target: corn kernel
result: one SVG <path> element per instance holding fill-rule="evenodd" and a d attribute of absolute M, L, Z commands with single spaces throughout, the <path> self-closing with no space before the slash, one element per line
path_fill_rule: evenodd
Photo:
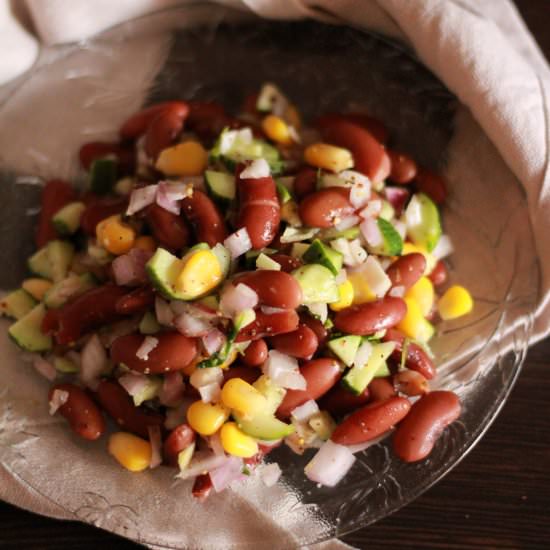
<path fill-rule="evenodd" d="M 284 119 L 293 127 L 298 130 L 301 128 L 302 124 L 301 117 L 299 112 L 296 106 L 292 104 L 289 104 L 286 109 L 284 115 Z"/>
<path fill-rule="evenodd" d="M 262 128 L 267 137 L 272 140 L 283 145 L 289 145 L 293 142 L 290 132 L 289 127 L 283 119 L 274 115 L 267 115 L 262 122 Z"/>
<path fill-rule="evenodd" d="M 451 320 L 467 314 L 473 309 L 473 300 L 469 292 L 463 287 L 458 285 L 454 285 L 448 289 L 438 301 L 437 307 L 439 314 L 443 320 Z"/>
<path fill-rule="evenodd" d="M 197 297 L 208 292 L 217 286 L 222 278 L 222 274 L 221 267 L 216 255 L 209 250 L 199 250 L 191 255 L 184 265 L 176 280 L 175 286 L 177 291 L 185 294 L 191 297 Z"/>
<path fill-rule="evenodd" d="M 149 442 L 130 433 L 122 432 L 117 432 L 110 436 L 108 444 L 108 452 L 125 468 L 133 472 L 139 472 L 149 467 L 152 455 L 152 448 Z"/>
<path fill-rule="evenodd" d="M 248 458 L 253 456 L 258 453 L 258 444 L 255 439 L 243 433 L 237 426 L 235 422 L 227 422 L 222 427 L 220 431 L 220 438 L 223 448 L 228 454 L 244 458 Z"/>
<path fill-rule="evenodd" d="M 190 426 L 198 433 L 206 436 L 211 435 L 218 431 L 227 419 L 229 415 L 229 410 L 223 404 L 205 403 L 202 401 L 195 401 L 189 408 L 187 412 L 187 419 Z"/>
<path fill-rule="evenodd" d="M 424 317 L 428 316 L 432 310 L 434 302 L 434 291 L 433 284 L 430 279 L 424 276 L 419 279 L 406 293 L 405 296 L 412 299 L 417 302 Z"/>
<path fill-rule="evenodd" d="M 353 305 L 356 305 L 364 303 L 374 301 L 378 298 L 370 288 L 364 276 L 360 273 L 348 273 L 348 280 L 351 284 L 353 288 Z"/>
<path fill-rule="evenodd" d="M 352 155 L 350 151 L 346 149 L 324 143 L 316 143 L 307 147 L 304 153 L 304 158 L 306 162 L 312 166 L 328 170 L 336 173 L 353 167 L 354 164 Z"/>
<path fill-rule="evenodd" d="M 149 236 L 141 236 L 135 239 L 133 248 L 137 248 L 143 250 L 151 252 L 155 252 L 157 245 L 153 237 Z"/>
<path fill-rule="evenodd" d="M 22 288 L 37 300 L 42 301 L 46 293 L 51 287 L 53 283 L 45 279 L 37 278 L 32 278 L 22 281 Z"/>
<path fill-rule="evenodd" d="M 407 312 L 405 316 L 396 327 L 408 337 L 423 342 L 427 342 L 433 335 L 434 329 L 430 322 L 426 320 L 422 314 L 421 308 L 416 301 L 409 297 L 405 297 L 405 301 L 407 306 Z"/>
<path fill-rule="evenodd" d="M 162 150 L 156 162 L 155 168 L 168 176 L 195 176 L 202 175 L 207 166 L 208 160 L 208 153 L 200 143 L 196 141 L 187 141 Z"/>
<path fill-rule="evenodd" d="M 113 254 L 120 255 L 127 253 L 133 247 L 136 235 L 134 229 L 130 226 L 122 222 L 120 215 L 113 215 L 100 222 L 96 227 L 96 234 L 98 242 L 104 249 Z"/>
<path fill-rule="evenodd" d="M 224 405 L 229 408 L 234 409 L 238 412 L 246 416 L 253 416 L 266 410 L 268 404 L 265 396 L 250 384 L 240 378 L 233 378 L 226 382 L 222 389 L 221 399 Z"/>
<path fill-rule="evenodd" d="M 354 288 L 352 284 L 348 279 L 342 283 L 338 285 L 339 299 L 338 301 L 329 304 L 330 309 L 334 311 L 339 311 L 348 307 L 351 306 L 354 300 Z"/>
<path fill-rule="evenodd" d="M 434 268 L 437 262 L 437 259 L 423 247 L 415 245 L 409 242 L 406 242 L 403 244 L 402 255 L 413 253 L 419 253 L 423 254 L 426 260 L 426 268 L 423 275 L 429 275 Z"/>

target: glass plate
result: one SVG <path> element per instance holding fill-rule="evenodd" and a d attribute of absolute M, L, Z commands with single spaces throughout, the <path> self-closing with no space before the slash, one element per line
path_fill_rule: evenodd
<path fill-rule="evenodd" d="M 305 118 L 327 110 L 365 109 L 386 122 L 392 137 L 391 146 L 409 152 L 424 165 L 445 171 L 451 195 L 444 209 L 444 224 L 455 244 L 450 277 L 471 289 L 477 302 L 472 315 L 441 325 L 433 347 L 441 367 L 435 384 L 457 391 L 463 403 L 463 416 L 442 436 L 430 458 L 418 464 L 405 464 L 394 458 L 387 442 L 380 442 L 360 454 L 351 472 L 335 489 L 321 488 L 306 480 L 302 470 L 312 453 L 299 457 L 282 448 L 272 455 L 283 464 L 284 477 L 275 488 L 263 488 L 255 478 L 200 505 L 192 501 L 189 482 L 174 486 L 171 472 L 163 468 L 135 476 L 122 470 L 106 454 L 104 441 L 88 444 L 75 439 L 62 421 L 47 414 L 47 383 L 35 374 L 8 340 L 3 322 L 0 345 L 4 360 L 0 366 L 4 386 L 0 393 L 0 462 L 30 490 L 58 505 L 68 515 L 141 542 L 170 548 L 182 545 L 216 546 L 225 534 L 245 545 L 261 544 L 273 548 L 290 546 L 289 531 L 298 544 L 313 543 L 358 529 L 390 514 L 419 495 L 457 463 L 482 435 L 502 406 L 519 371 L 527 347 L 538 290 L 538 265 L 523 191 L 479 127 L 440 82 L 426 70 L 405 46 L 359 30 L 310 22 L 266 22 L 238 12 L 206 4 L 195 4 L 138 18 L 79 45 L 52 48 L 44 51 L 33 69 L 8 88 L 0 89 L 0 152 L 2 216 L 0 234 L 5 266 L 0 278 L 1 288 L 15 287 L 25 273 L 39 193 L 39 177 L 70 177 L 78 184 L 81 179 L 75 159 L 79 145 L 87 141 L 113 138 L 121 121 L 143 104 L 170 98 L 217 99 L 235 110 L 245 96 L 266 81 L 276 82 L 301 108 Z M 498 195 L 498 209 L 490 202 Z"/>

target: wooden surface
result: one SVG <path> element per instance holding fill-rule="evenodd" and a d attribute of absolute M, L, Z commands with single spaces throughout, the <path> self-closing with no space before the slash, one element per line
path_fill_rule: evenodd
<path fill-rule="evenodd" d="M 475 549 L 480 548 L 503 549 L 523 549 L 550 548 L 550 338 L 531 349 L 518 382 L 510 398 L 492 427 L 472 452 L 448 475 L 438 484 L 414 502 L 381 522 L 346 537 L 346 542 L 361 548 L 378 549 L 406 548 Z M 60 522 L 35 515 L 0 502 L 0 549 L 49 550 L 64 548 L 72 550 L 104 548 L 115 549 L 139 549 L 136 545 L 89 526 L 73 522 Z M 517 0 L 517 4 L 546 55 L 550 58 L 550 0 Z"/>

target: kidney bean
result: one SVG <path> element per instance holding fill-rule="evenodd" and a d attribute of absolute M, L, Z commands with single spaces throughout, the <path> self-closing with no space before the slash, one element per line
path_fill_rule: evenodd
<path fill-rule="evenodd" d="M 186 126 L 191 130 L 198 135 L 201 140 L 209 141 L 214 139 L 220 134 L 224 127 L 229 126 L 229 118 L 224 109 L 219 103 L 206 101 L 189 101 L 189 114 L 186 120 Z"/>
<path fill-rule="evenodd" d="M 272 336 L 293 331 L 298 327 L 299 319 L 295 310 L 283 310 L 283 311 L 270 314 L 266 314 L 260 311 L 256 311 L 256 319 L 251 323 L 243 328 L 237 335 L 236 342 L 240 342 L 250 340 L 256 340 L 268 336 Z"/>
<path fill-rule="evenodd" d="M 379 119 L 363 113 L 345 113 L 347 114 L 339 115 L 347 120 L 361 126 L 369 132 L 370 132 L 375 139 L 381 143 L 387 143 L 389 136 L 389 132 L 385 125 Z"/>
<path fill-rule="evenodd" d="M 120 128 L 119 133 L 121 139 L 126 140 L 138 138 L 145 133 L 152 121 L 162 112 L 167 110 L 170 111 L 172 110 L 181 113 L 188 109 L 187 104 L 180 101 L 167 101 L 146 108 L 131 116 Z"/>
<path fill-rule="evenodd" d="M 458 418 L 461 412 L 461 405 L 457 395 L 449 391 L 434 391 L 425 395 L 413 404 L 409 414 L 398 427 L 393 438 L 393 447 L 395 452 L 400 459 L 406 462 L 413 462 L 421 460 L 428 456 L 444 429 Z"/>
<path fill-rule="evenodd" d="M 389 378 L 375 378 L 369 383 L 368 387 L 370 394 L 370 399 L 372 402 L 377 401 L 384 401 L 396 395 L 395 389 Z"/>
<path fill-rule="evenodd" d="M 86 393 L 86 392 L 74 384 L 65 383 L 52 386 L 49 392 L 49 400 L 51 400 L 55 390 L 63 391 L 68 393 L 68 399 L 58 410 L 61 415 L 67 419 L 73 431 L 82 438 L 89 440 L 96 440 L 105 432 L 105 421 L 98 407 Z"/>
<path fill-rule="evenodd" d="M 363 335 L 370 335 L 380 330 L 384 330 L 393 327 L 402 320 L 407 311 L 407 307 L 405 303 L 401 298 L 387 296 L 375 301 L 349 307 L 338 312 L 334 319 L 334 324 L 337 329 L 348 334 Z"/>
<path fill-rule="evenodd" d="M 236 226 L 240 228 L 246 227 L 253 249 L 260 249 L 268 246 L 273 240 L 278 232 L 280 221 L 280 208 L 275 183 L 272 177 L 258 178 L 239 178 L 243 167 L 238 167 L 236 172 L 239 207 Z"/>
<path fill-rule="evenodd" d="M 436 370 L 433 362 L 427 354 L 418 344 L 409 341 L 407 347 L 407 355 L 405 359 L 405 367 L 411 370 L 418 372 L 427 379 L 431 379 L 435 376 Z M 405 335 L 396 329 L 389 328 L 383 338 L 383 342 L 395 342 L 396 346 L 391 356 L 394 361 L 400 363 Z"/>
<path fill-rule="evenodd" d="M 408 188 L 401 186 L 386 186 L 384 189 L 384 195 L 386 199 L 391 205 L 394 208 L 396 217 L 400 217 L 403 212 L 405 206 L 410 196 L 410 192 Z"/>
<path fill-rule="evenodd" d="M 287 419 L 290 415 L 292 410 L 310 400 L 317 400 L 329 391 L 341 377 L 341 368 L 338 362 L 332 359 L 326 358 L 321 358 L 308 361 L 299 368 L 300 372 L 306 381 L 306 390 L 288 390 L 276 413 L 281 419 Z"/>
<path fill-rule="evenodd" d="M 209 246 L 213 246 L 218 243 L 222 243 L 228 234 L 224 219 L 218 208 L 212 200 L 203 192 L 195 189 L 192 196 L 182 200 L 182 210 L 186 218 L 193 228 L 198 242 L 206 242 Z"/>
<path fill-rule="evenodd" d="M 381 143 L 375 139 L 371 133 L 361 126 L 338 115 L 328 115 L 318 119 L 317 125 L 324 140 L 347 149 L 352 153 L 355 165 L 354 169 L 366 175 L 374 182 L 384 181 L 390 173 L 391 165 L 389 157 Z"/>
<path fill-rule="evenodd" d="M 340 220 L 353 214 L 354 210 L 349 201 L 349 190 L 344 188 L 330 187 L 315 192 L 305 197 L 300 203 L 298 209 L 300 218 L 305 225 L 312 227 L 328 228 L 334 226 Z"/>
<path fill-rule="evenodd" d="M 280 264 L 281 266 L 281 270 L 285 272 L 289 273 L 293 271 L 303 265 L 302 259 L 293 257 L 289 255 L 283 254 L 273 254 L 268 257 Z"/>
<path fill-rule="evenodd" d="M 65 205 L 75 200 L 76 196 L 76 192 L 70 183 L 60 180 L 51 180 L 46 182 L 43 188 L 41 198 L 41 208 L 35 235 L 35 243 L 37 248 L 41 248 L 50 241 L 57 238 L 57 233 L 51 221 L 53 216 Z"/>
<path fill-rule="evenodd" d="M 132 315 L 138 313 L 145 313 L 148 309 L 154 305 L 155 297 L 154 290 L 149 286 L 144 286 L 134 290 L 123 296 L 116 301 L 115 308 L 116 312 L 122 315 Z"/>
<path fill-rule="evenodd" d="M 328 337 L 328 332 L 321 321 L 313 317 L 306 313 L 302 313 L 300 316 L 300 323 L 301 323 L 307 326 L 316 334 L 318 341 L 320 347 L 322 347 L 326 341 Z"/>
<path fill-rule="evenodd" d="M 302 291 L 300 285 L 292 275 L 281 271 L 271 270 L 260 270 L 252 272 L 247 272 L 236 277 L 232 283 L 236 285 L 242 283 L 248 286 L 257 293 L 260 304 L 281 309 L 295 309 L 301 304 L 302 298 Z"/>
<path fill-rule="evenodd" d="M 294 180 L 293 188 L 294 194 L 297 200 L 300 200 L 315 191 L 317 186 L 317 172 L 315 169 L 308 167 L 302 167 L 297 173 Z"/>
<path fill-rule="evenodd" d="M 133 400 L 128 394 L 124 388 L 114 381 L 104 379 L 100 382 L 96 393 L 96 397 L 101 406 L 114 421 L 122 428 L 148 440 L 148 427 L 153 427 L 158 426 L 162 428 L 164 424 L 164 417 L 160 414 L 144 407 L 135 407 Z"/>
<path fill-rule="evenodd" d="M 392 283 L 392 287 L 401 286 L 406 290 L 413 286 L 422 276 L 426 268 L 426 260 L 423 254 L 419 253 L 412 253 L 400 257 L 391 264 L 386 271 L 386 272 Z"/>
<path fill-rule="evenodd" d="M 113 215 L 124 213 L 128 206 L 128 199 L 115 197 L 99 198 L 94 196 L 89 201 L 81 217 L 81 227 L 86 235 L 95 237 L 96 231 L 96 226 L 103 220 Z"/>
<path fill-rule="evenodd" d="M 122 147 L 119 143 L 97 142 L 90 142 L 81 146 L 79 153 L 80 163 L 85 170 L 90 170 L 92 162 L 108 155 L 114 155 L 118 160 L 120 172 L 125 173 L 131 173 L 135 165 L 135 153 L 133 149 Z"/>
<path fill-rule="evenodd" d="M 261 375 L 261 371 L 259 369 L 246 366 L 238 365 L 232 365 L 228 368 L 223 370 L 223 381 L 224 383 L 231 379 L 236 378 L 240 378 L 252 385 Z"/>
<path fill-rule="evenodd" d="M 446 198 L 447 192 L 445 182 L 442 177 L 426 169 L 420 168 L 416 176 L 415 181 L 418 190 L 423 192 L 431 198 L 436 204 L 443 204 Z"/>
<path fill-rule="evenodd" d="M 344 445 L 352 445 L 362 443 L 376 438 L 388 431 L 396 424 L 400 422 L 408 413 L 411 407 L 410 403 L 406 398 L 400 397 L 392 397 L 384 401 L 377 401 L 362 408 L 353 413 L 342 422 L 335 430 L 332 435 L 331 439 L 336 443 Z"/>
<path fill-rule="evenodd" d="M 273 348 L 280 352 L 297 358 L 306 359 L 310 359 L 318 348 L 318 340 L 316 335 L 310 328 L 302 323 L 295 331 L 271 337 L 269 341 Z"/>
<path fill-rule="evenodd" d="M 192 489 L 192 494 L 200 503 L 207 499 L 212 490 L 213 486 L 210 476 L 207 472 L 206 474 L 201 474 L 196 477 Z"/>
<path fill-rule="evenodd" d="M 414 160 L 410 156 L 390 150 L 387 151 L 387 152 L 391 162 L 391 166 L 390 179 L 395 182 L 401 184 L 408 184 L 414 179 L 417 173 L 417 166 Z"/>
<path fill-rule="evenodd" d="M 319 406 L 321 410 L 325 410 L 334 415 L 341 416 L 346 414 L 354 410 L 368 402 L 370 394 L 368 387 L 359 395 L 356 395 L 341 385 L 336 385 L 325 395 L 324 395 L 319 402 Z"/>
<path fill-rule="evenodd" d="M 268 355 L 268 348 L 266 343 L 264 339 L 259 339 L 250 343 L 244 352 L 242 359 L 243 363 L 248 366 L 252 367 L 256 367 L 261 365 L 267 359 Z"/>
<path fill-rule="evenodd" d="M 187 104 L 175 101 L 173 105 L 160 111 L 152 120 L 148 126 L 145 135 L 144 149 L 147 155 L 152 159 L 156 159 L 162 150 L 172 145 L 183 129 L 184 123 L 189 111 Z"/>
<path fill-rule="evenodd" d="M 117 338 L 112 344 L 110 351 L 113 362 L 122 363 L 133 370 L 147 374 L 151 373 L 158 374 L 182 369 L 192 362 L 198 353 L 197 340 L 187 337 L 177 332 L 163 332 L 154 336 L 158 341 L 157 345 L 148 355 L 148 359 L 141 359 L 136 356 L 136 352 L 143 342 L 144 336 L 138 333 L 129 334 Z"/>
<path fill-rule="evenodd" d="M 409 370 L 405 370 L 397 373 L 393 378 L 394 386 L 399 393 L 402 393 L 408 396 L 415 396 L 422 395 L 429 392 L 428 382 L 425 377 L 416 371 Z"/>
<path fill-rule="evenodd" d="M 437 287 L 443 285 L 447 281 L 448 277 L 448 271 L 444 261 L 439 259 L 435 266 L 431 272 L 428 276 L 431 281 L 432 281 L 433 285 Z"/>
<path fill-rule="evenodd" d="M 195 433 L 188 424 L 185 423 L 178 426 L 172 430 L 166 439 L 163 444 L 163 456 L 166 463 L 171 466 L 176 467 L 178 466 L 178 455 L 195 441 Z"/>
<path fill-rule="evenodd" d="M 184 219 L 179 216 L 164 209 L 156 204 L 149 205 L 145 212 L 146 221 L 156 241 L 162 246 L 171 250 L 179 250 L 188 245 L 191 239 L 190 231 Z"/>

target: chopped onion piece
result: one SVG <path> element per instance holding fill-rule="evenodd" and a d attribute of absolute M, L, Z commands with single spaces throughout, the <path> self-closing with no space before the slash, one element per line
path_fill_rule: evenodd
<path fill-rule="evenodd" d="M 307 382 L 303 376 L 299 371 L 283 371 L 275 377 L 277 378 L 272 378 L 273 382 L 274 382 L 281 387 L 286 389 L 301 390 L 305 390 L 307 386 Z"/>
<path fill-rule="evenodd" d="M 184 396 L 185 385 L 181 373 L 177 371 L 172 371 L 164 375 L 163 383 L 158 395 L 161 404 L 168 406 L 177 404 Z"/>
<path fill-rule="evenodd" d="M 208 437 L 208 444 L 209 446 L 216 455 L 225 455 L 225 452 L 222 445 L 219 431 L 214 434 L 213 435 Z"/>
<path fill-rule="evenodd" d="M 229 456 L 225 457 L 224 456 L 225 462 L 218 467 L 209 471 L 211 480 L 215 491 L 219 493 L 229 486 L 234 481 L 240 477 L 242 473 L 243 464 L 242 459 L 234 456 Z"/>
<path fill-rule="evenodd" d="M 327 320 L 328 316 L 328 307 L 326 303 L 313 303 L 306 306 L 312 314 L 316 317 L 323 323 Z"/>
<path fill-rule="evenodd" d="M 116 284 L 120 286 L 131 285 L 138 285 L 147 282 L 147 275 L 145 265 L 153 254 L 149 251 L 137 248 L 133 248 L 126 254 L 121 255 L 115 258 L 112 263 L 113 272 Z"/>
<path fill-rule="evenodd" d="M 432 251 L 432 255 L 438 260 L 442 259 L 448 256 L 454 252 L 454 247 L 452 243 L 451 238 L 447 235 L 443 234 L 439 239 L 436 246 Z"/>
<path fill-rule="evenodd" d="M 221 397 L 221 386 L 217 383 L 213 383 L 211 384 L 205 385 L 198 388 L 199 393 L 203 402 L 206 403 L 218 402 Z"/>
<path fill-rule="evenodd" d="M 345 446 L 337 444 L 328 439 L 321 447 L 310 462 L 306 466 L 304 471 L 307 477 L 311 480 L 326 486 L 333 487 L 346 475 L 353 465 L 356 459 L 352 452 Z"/>
<path fill-rule="evenodd" d="M 128 209 L 127 207 L 126 215 L 132 215 L 137 212 L 154 203 L 156 198 L 157 190 L 157 185 L 150 185 L 135 189 L 131 192 Z"/>
<path fill-rule="evenodd" d="M 244 254 L 252 248 L 252 244 L 246 227 L 244 227 L 229 235 L 224 241 L 224 246 L 228 249 L 230 253 L 232 258 L 234 259 Z"/>
<path fill-rule="evenodd" d="M 256 292 L 245 284 L 240 283 L 235 286 L 229 282 L 224 287 L 221 293 L 219 308 L 223 315 L 232 318 L 238 313 L 245 310 L 254 308 L 258 303 L 259 298 Z"/>
<path fill-rule="evenodd" d="M 148 377 L 146 375 L 139 373 L 131 372 L 126 374 L 125 374 L 118 379 L 118 383 L 124 388 L 129 395 L 133 397 L 142 393 L 147 386 L 149 381 Z"/>
<path fill-rule="evenodd" d="M 263 466 L 260 471 L 260 476 L 263 482 L 267 487 L 271 487 L 275 485 L 279 479 L 282 473 L 280 468 L 277 463 L 271 463 Z"/>
<path fill-rule="evenodd" d="M 151 459 L 149 467 L 151 470 L 161 465 L 162 461 L 162 442 L 161 435 L 160 426 L 156 425 L 157 426 L 148 426 L 147 428 L 152 451 L 151 455 Z"/>
<path fill-rule="evenodd" d="M 212 328 L 209 323 L 186 312 L 178 316 L 174 320 L 174 325 L 179 332 L 184 335 L 190 337 L 201 337 L 206 335 Z"/>
<path fill-rule="evenodd" d="M 388 294 L 392 297 L 403 298 L 405 294 L 405 287 L 400 285 L 401 286 L 395 286 L 391 288 Z"/>
<path fill-rule="evenodd" d="M 69 393 L 63 390 L 55 389 L 52 394 L 52 397 L 49 402 L 49 414 L 53 416 L 61 406 L 62 406 L 67 402 L 69 397 Z"/>
<path fill-rule="evenodd" d="M 172 326 L 174 318 L 174 315 L 169 303 L 163 299 L 158 296 L 155 299 L 155 312 L 156 318 L 158 323 L 165 326 Z"/>
<path fill-rule="evenodd" d="M 392 223 L 395 229 L 401 237 L 404 241 L 406 237 L 406 225 L 403 221 L 399 220 L 394 220 Z"/>
<path fill-rule="evenodd" d="M 422 224 L 422 207 L 420 202 L 417 196 L 413 195 L 405 211 L 405 217 L 407 228 L 410 229 L 418 226 Z"/>
<path fill-rule="evenodd" d="M 225 342 L 226 338 L 224 334 L 219 330 L 213 327 L 207 334 L 202 337 L 202 342 L 205 349 L 208 354 L 212 355 L 221 349 Z"/>
<path fill-rule="evenodd" d="M 362 218 L 370 218 L 378 216 L 382 209 L 382 201 L 379 199 L 374 199 L 369 201 L 363 210 L 359 213 Z"/>
<path fill-rule="evenodd" d="M 38 372 L 43 376 L 50 381 L 54 381 L 57 375 L 57 372 L 54 366 L 50 363 L 41 357 L 34 357 L 32 363 L 34 368 Z"/>
<path fill-rule="evenodd" d="M 252 161 L 247 167 L 243 169 L 240 175 L 240 179 L 256 179 L 265 178 L 270 176 L 270 169 L 269 165 L 265 159 L 260 158 Z"/>
<path fill-rule="evenodd" d="M 392 285 L 391 281 L 375 256 L 369 255 L 365 263 L 362 264 L 357 270 L 365 279 L 368 286 L 377 297 L 383 297 L 388 291 Z"/>
<path fill-rule="evenodd" d="M 147 361 L 149 357 L 149 353 L 155 349 L 160 341 L 156 337 L 152 336 L 146 336 L 143 341 L 139 348 L 137 349 L 136 353 L 136 357 L 144 361 Z"/>
<path fill-rule="evenodd" d="M 262 372 L 270 378 L 274 384 L 284 388 L 293 389 L 306 389 L 306 382 L 304 378 L 300 373 L 298 369 L 298 363 L 296 359 L 292 357 L 272 349 L 269 353 L 268 358 L 264 363 L 262 367 Z"/>
<path fill-rule="evenodd" d="M 369 200 L 371 195 L 370 186 L 370 181 L 368 181 L 368 184 L 361 183 L 357 183 L 352 186 L 350 192 L 349 199 L 352 206 L 356 209 L 358 209 L 366 205 Z"/>
<path fill-rule="evenodd" d="M 252 143 L 253 136 L 251 128 L 247 127 L 242 129 L 234 130 L 225 130 L 221 135 L 219 141 L 219 149 L 221 154 L 227 153 L 239 142 L 245 145 Z"/>
<path fill-rule="evenodd" d="M 209 385 L 214 384 L 221 385 L 223 381 L 223 370 L 219 367 L 212 367 L 210 368 L 200 369 L 196 369 L 191 375 L 189 381 L 192 386 L 197 389 Z"/>
<path fill-rule="evenodd" d="M 343 231 L 355 226 L 359 224 L 360 220 L 359 216 L 352 215 L 342 219 L 340 222 L 335 225 L 335 229 L 339 231 Z"/>
<path fill-rule="evenodd" d="M 350 248 L 350 244 L 348 240 L 344 238 L 339 238 L 330 242 L 330 246 L 335 250 L 343 255 L 343 261 L 344 265 L 349 266 L 355 266 L 355 259 L 352 253 Z"/>
<path fill-rule="evenodd" d="M 319 232 L 319 228 L 302 228 L 287 226 L 282 234 L 280 238 L 280 242 L 284 244 L 298 242 L 311 239 Z"/>
<path fill-rule="evenodd" d="M 366 365 L 372 353 L 372 344 L 366 340 L 365 342 L 361 344 L 357 351 L 354 359 L 353 364 L 357 366 L 362 367 Z"/>
<path fill-rule="evenodd" d="M 319 412 L 319 408 L 316 402 L 312 398 L 303 404 L 297 407 L 291 411 L 291 417 L 299 422 L 306 422 L 315 414 Z"/>
<path fill-rule="evenodd" d="M 354 261 L 354 265 L 357 266 L 365 262 L 367 258 L 367 253 L 365 249 L 361 245 L 360 239 L 355 239 L 349 242 L 349 247 Z"/>
<path fill-rule="evenodd" d="M 156 204 L 165 210 L 175 215 L 179 215 L 181 210 L 181 205 L 178 199 L 174 199 L 172 195 L 169 194 L 169 190 L 167 188 L 168 184 L 165 182 L 159 182 L 156 197 Z"/>
<path fill-rule="evenodd" d="M 373 247 L 376 247 L 382 244 L 383 240 L 382 234 L 378 226 L 376 219 L 372 218 L 367 218 L 360 224 L 360 228 L 363 235 L 368 244 Z"/>
<path fill-rule="evenodd" d="M 81 356 L 81 364 L 80 377 L 82 381 L 86 386 L 95 391 L 99 383 L 100 378 L 107 365 L 107 356 L 106 351 L 101 342 L 97 334 L 93 334 L 82 349 Z"/>
<path fill-rule="evenodd" d="M 211 472 L 225 463 L 228 457 L 221 455 L 216 455 L 209 450 L 205 451 L 196 451 L 188 467 L 176 476 L 179 479 L 190 479 L 206 472 Z"/>
<path fill-rule="evenodd" d="M 193 190 L 192 182 L 188 181 L 181 182 L 179 181 L 163 181 L 158 183 L 159 187 L 157 194 L 162 191 L 166 196 L 170 200 L 174 201 L 178 201 L 188 197 L 192 196 Z"/>

